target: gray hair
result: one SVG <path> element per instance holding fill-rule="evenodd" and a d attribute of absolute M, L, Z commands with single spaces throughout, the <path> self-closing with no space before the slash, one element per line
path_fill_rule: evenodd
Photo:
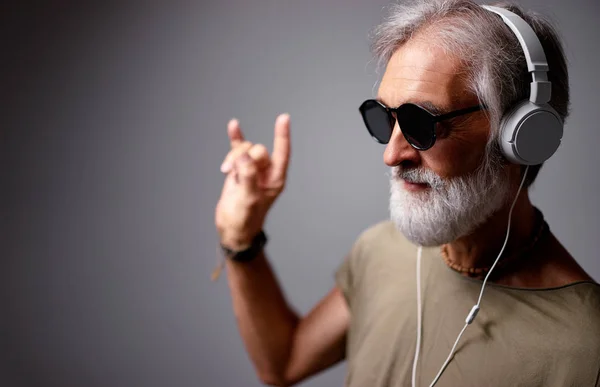
<path fill-rule="evenodd" d="M 391 4 L 387 18 L 373 32 L 372 50 L 380 65 L 387 63 L 394 52 L 417 32 L 426 31 L 434 34 L 436 45 L 447 51 L 457 55 L 467 66 L 465 74 L 470 91 L 476 95 L 481 103 L 487 106 L 492 130 L 487 146 L 488 154 L 496 147 L 499 133 L 499 125 L 502 114 L 519 101 L 529 97 L 531 76 L 528 72 L 525 58 L 521 47 L 516 37 L 498 16 L 486 10 L 471 0 L 413 0 L 402 4 Z M 544 49 L 550 69 L 548 77 L 552 84 L 552 98 L 549 103 L 565 121 L 568 116 L 570 106 L 568 72 L 567 63 L 558 33 L 546 18 L 531 12 L 525 12 L 519 6 L 502 3 L 494 5 L 510 10 L 524 19 L 535 31 Z M 530 166 L 526 187 L 533 183 L 541 166 Z"/>

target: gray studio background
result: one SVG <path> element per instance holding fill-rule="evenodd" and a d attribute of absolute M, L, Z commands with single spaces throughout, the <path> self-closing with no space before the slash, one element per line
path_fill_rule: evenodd
<path fill-rule="evenodd" d="M 216 2 L 132 3 L 85 5 L 63 2 L 3 13 L 0 100 L 1 155 L 0 386 L 128 387 L 135 386 L 259 386 L 237 331 L 225 278 L 214 284 L 209 280 L 215 261 L 214 209 L 223 179 L 218 168 L 228 149 L 226 123 L 232 116 L 240 119 L 248 139 L 272 146 L 273 121 L 278 113 L 291 113 L 293 151 L 288 187 L 271 212 L 266 229 L 270 237 L 268 252 L 289 300 L 304 314 L 333 286 L 333 273 L 356 236 L 368 226 L 387 217 L 387 181 L 382 160 L 383 147 L 370 140 L 356 110 L 363 100 L 373 96 L 377 75 L 369 62 L 368 31 L 380 21 L 385 0 L 229 1 Z M 562 30 L 572 74 L 572 110 L 561 149 L 542 170 L 531 196 L 547 217 L 552 230 L 594 278 L 600 279 L 597 249 L 600 221 L 597 197 L 600 186 L 600 131 L 598 125 L 599 3 L 591 0 L 534 0 L 521 2 L 555 18 Z M 303 386 L 342 386 L 345 368 L 343 364 L 308 381 Z"/>

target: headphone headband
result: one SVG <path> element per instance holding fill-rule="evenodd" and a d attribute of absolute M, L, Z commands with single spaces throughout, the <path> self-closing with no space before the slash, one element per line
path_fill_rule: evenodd
<path fill-rule="evenodd" d="M 516 36 L 523 50 L 527 62 L 528 70 L 532 74 L 533 80 L 531 84 L 530 101 L 537 105 L 545 104 L 549 102 L 551 97 L 551 84 L 548 80 L 547 75 L 549 68 L 544 50 L 537 36 L 529 24 L 516 14 L 503 8 L 491 6 L 482 5 L 482 7 L 501 16 L 504 22 Z"/>

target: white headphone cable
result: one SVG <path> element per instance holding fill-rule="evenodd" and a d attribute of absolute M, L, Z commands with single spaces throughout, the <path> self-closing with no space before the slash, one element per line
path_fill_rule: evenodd
<path fill-rule="evenodd" d="M 416 265 L 417 274 L 416 278 L 417 286 L 417 339 L 416 344 L 415 355 L 413 363 L 412 376 L 412 387 L 416 387 L 416 369 L 419 357 L 422 334 L 421 330 L 422 328 L 422 311 L 421 288 L 421 278 L 420 271 L 421 273 L 421 268 L 422 246 L 419 246 L 418 249 Z"/>
<path fill-rule="evenodd" d="M 436 376 L 430 385 L 432 387 L 436 384 L 452 358 L 455 350 L 463 334 L 469 325 L 473 322 L 479 311 L 483 293 L 489 277 L 503 253 L 509 239 L 512 214 L 520 193 L 527 177 L 529 166 L 527 166 L 519 188 L 510 209 L 508 219 L 508 225 L 505 239 L 502 247 L 496 259 L 487 274 L 483 282 L 477 303 L 471 310 L 465 321 L 465 324 L 458 336 L 451 350 L 449 355 Z M 417 346 L 413 363 L 412 386 L 416 387 L 416 369 L 420 352 L 420 346 L 422 334 L 422 316 L 421 283 L 420 285 L 422 247 L 419 245 L 417 257 L 417 317 Z"/>

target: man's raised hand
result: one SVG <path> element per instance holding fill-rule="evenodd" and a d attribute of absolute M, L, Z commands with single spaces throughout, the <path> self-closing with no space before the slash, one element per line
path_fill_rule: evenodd
<path fill-rule="evenodd" d="M 291 150 L 290 139 L 290 117 L 285 113 L 276 118 L 273 151 L 270 156 L 265 146 L 261 144 L 254 144 L 245 140 L 238 121 L 234 119 L 229 122 L 227 129 L 231 147 L 221 166 L 221 171 L 227 175 L 225 181 L 222 193 L 216 208 L 215 223 L 221 239 L 221 243 L 233 249 L 242 249 L 250 244 L 253 238 L 261 231 L 269 209 L 282 191 L 285 185 Z"/>

